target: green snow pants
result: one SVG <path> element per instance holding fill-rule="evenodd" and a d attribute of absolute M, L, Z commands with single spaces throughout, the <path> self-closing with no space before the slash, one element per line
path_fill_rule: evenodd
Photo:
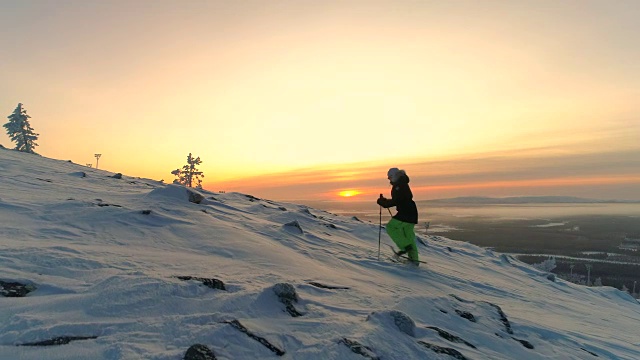
<path fill-rule="evenodd" d="M 386 227 L 387 232 L 391 238 L 401 251 L 407 251 L 407 254 L 410 260 L 419 261 L 419 258 L 416 243 L 416 239 L 414 229 L 415 224 L 400 221 L 394 218 L 392 218 L 388 223 Z"/>

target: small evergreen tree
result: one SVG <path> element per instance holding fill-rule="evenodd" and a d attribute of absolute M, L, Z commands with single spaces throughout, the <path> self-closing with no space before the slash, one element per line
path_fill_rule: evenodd
<path fill-rule="evenodd" d="M 532 264 L 532 266 L 538 269 L 546 272 L 550 272 L 554 269 L 556 268 L 556 261 L 555 257 L 549 257 L 548 259 L 543 261 L 543 262 L 535 264 Z"/>
<path fill-rule="evenodd" d="M 195 188 L 202 189 L 202 180 L 200 179 L 204 177 L 203 172 L 198 170 L 195 165 L 200 165 L 202 162 L 198 156 L 195 160 L 190 152 L 187 158 L 187 164 L 182 167 L 170 172 L 178 178 L 174 180 L 174 183 L 180 184 L 184 185 L 188 187 L 194 187 L 193 185 L 195 184 Z"/>
<path fill-rule="evenodd" d="M 38 139 L 39 134 L 35 133 L 28 120 L 30 117 L 20 102 L 13 113 L 9 116 L 8 115 L 9 122 L 3 125 L 6 129 L 7 133 L 12 141 L 16 143 L 16 150 L 29 153 L 35 153 L 34 148 L 39 145 L 34 142 Z"/>

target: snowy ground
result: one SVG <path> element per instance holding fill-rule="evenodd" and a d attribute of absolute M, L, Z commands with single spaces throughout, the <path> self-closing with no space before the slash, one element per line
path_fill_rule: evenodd
<path fill-rule="evenodd" d="M 417 269 L 388 260 L 389 248 L 385 245 L 378 261 L 378 226 L 299 205 L 269 201 L 237 193 L 218 194 L 201 191 L 205 198 L 200 204 L 189 202 L 186 188 L 127 176 L 117 179 L 113 173 L 0 148 L 0 282 L 27 284 L 32 291 L 25 297 L 0 297 L 0 359 L 182 359 L 191 344 L 206 344 L 219 359 L 631 359 L 640 359 L 640 305 L 629 295 L 612 288 L 589 288 L 554 279 L 508 256 L 438 236 L 421 236 L 420 253 L 424 263 Z M 178 275 L 214 279 L 224 282 L 224 290 L 204 286 L 201 280 L 180 280 Z M 47 346 L 23 346 L 28 343 L 59 339 L 73 340 L 67 344 Z M 382 244 L 392 242 L 383 232 Z M 301 229 L 286 224 L 297 221 Z"/>

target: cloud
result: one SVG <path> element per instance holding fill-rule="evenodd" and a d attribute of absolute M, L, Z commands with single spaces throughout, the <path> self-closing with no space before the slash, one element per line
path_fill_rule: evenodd
<path fill-rule="evenodd" d="M 288 200 L 309 199 L 335 199 L 340 191 L 353 189 L 362 192 L 357 198 L 375 197 L 379 193 L 389 193 L 386 177 L 387 167 L 398 166 L 406 170 L 411 179 L 411 183 L 414 194 L 418 199 L 468 195 L 499 195 L 507 193 L 510 188 L 513 195 L 535 193 L 542 189 L 550 194 L 560 190 L 565 191 L 567 196 L 576 191 L 583 193 L 584 188 L 607 188 L 619 198 L 621 193 L 615 188 L 623 185 L 628 189 L 637 191 L 626 194 L 627 198 L 637 198 L 640 194 L 640 149 L 591 153 L 563 153 L 560 148 L 533 148 L 521 150 L 472 155 L 444 160 L 415 162 L 403 165 L 395 163 L 382 164 L 355 164 L 315 169 L 304 169 L 237 180 L 220 185 L 231 191 L 247 192 L 259 196 Z M 598 197 L 608 197 L 604 194 L 592 194 Z"/>
<path fill-rule="evenodd" d="M 532 146 L 523 138 L 520 145 L 502 144 L 507 149 L 488 152 L 471 153 L 430 160 L 417 160 L 403 162 L 395 160 L 308 168 L 235 180 L 219 184 L 225 190 L 245 192 L 264 197 L 285 200 L 317 200 L 338 199 L 338 192 L 355 189 L 361 193 L 355 199 L 375 198 L 380 193 L 388 193 L 390 188 L 385 175 L 389 167 L 398 167 L 407 171 L 415 198 L 427 199 L 458 196 L 567 195 L 640 200 L 640 145 L 637 140 L 640 136 L 640 122 L 631 119 L 613 121 L 599 129 L 587 131 L 579 128 L 572 134 L 546 133 L 535 133 L 530 136 L 539 139 L 550 139 L 547 145 Z"/>

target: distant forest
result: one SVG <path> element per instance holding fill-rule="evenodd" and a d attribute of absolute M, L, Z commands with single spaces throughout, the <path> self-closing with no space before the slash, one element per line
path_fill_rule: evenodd
<path fill-rule="evenodd" d="M 634 289 L 634 282 L 636 282 L 635 289 L 635 297 L 639 297 L 637 292 L 640 292 L 640 278 L 638 275 L 640 271 L 640 263 L 635 265 L 607 263 L 595 261 L 593 262 L 586 262 L 561 258 L 556 258 L 556 268 L 551 271 L 564 279 L 575 283 L 587 285 L 587 271 L 586 264 L 592 264 L 590 280 L 590 285 L 594 285 L 599 277 L 601 286 L 609 286 L 621 289 L 626 288 L 631 294 Z M 516 257 L 520 260 L 529 264 L 537 264 L 542 262 L 548 258 L 547 256 L 540 256 L 522 255 Z M 573 269 L 570 268 L 573 264 Z"/>
<path fill-rule="evenodd" d="M 454 228 L 440 234 L 450 238 L 465 241 L 484 247 L 491 248 L 499 252 L 513 254 L 522 261 L 529 264 L 540 263 L 551 256 L 556 256 L 556 268 L 551 271 L 564 279 L 577 283 L 587 284 L 586 264 L 592 264 L 590 280 L 592 285 L 599 277 L 603 286 L 610 286 L 620 289 L 627 289 L 631 294 L 635 285 L 637 298 L 640 291 L 640 222 L 637 217 L 610 215 L 590 215 L 562 218 L 560 226 L 540 227 L 540 220 L 501 219 L 445 217 L 435 218 L 432 224 L 442 223 Z M 429 234 L 439 234 L 430 229 Z"/>

